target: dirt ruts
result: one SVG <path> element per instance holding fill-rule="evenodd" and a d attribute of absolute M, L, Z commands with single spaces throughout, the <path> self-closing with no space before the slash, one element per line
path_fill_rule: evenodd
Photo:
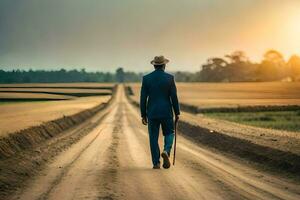
<path fill-rule="evenodd" d="M 48 122 L 41 125 L 32 127 L 19 131 L 15 133 L 12 133 L 5 137 L 0 138 L 0 160 L 13 156 L 16 153 L 32 147 L 39 144 L 44 141 L 54 137 L 56 135 L 70 128 L 83 122 L 105 108 L 109 104 L 111 100 L 107 103 L 103 103 L 95 107 L 75 114 L 70 116 L 65 116 L 61 118 Z"/>
<path fill-rule="evenodd" d="M 99 174 L 99 186 L 98 184 L 99 190 L 98 189 L 99 193 L 98 200 L 117 199 L 121 197 L 115 192 L 114 191 L 118 190 L 118 169 L 120 165 L 118 156 L 119 152 L 118 153 L 119 147 L 119 141 L 120 139 L 118 134 L 122 134 L 122 118 L 119 113 L 115 114 L 117 115 L 116 120 L 117 122 L 112 132 L 112 139 L 110 147 L 108 148 L 106 153 L 109 155 L 106 159 L 104 167 Z"/>
<path fill-rule="evenodd" d="M 176 166 L 169 169 L 153 170 L 152 168 L 147 127 L 141 124 L 138 110 L 128 102 L 124 94 L 124 89 L 120 86 L 116 99 L 107 112 L 108 113 L 100 123 L 94 117 L 87 121 L 92 124 L 97 123 L 96 127 L 74 144 L 44 165 L 43 169 L 28 181 L 25 187 L 19 190 L 9 198 L 4 198 L 15 200 L 20 199 L 25 200 L 46 199 L 53 200 L 62 199 L 66 200 L 83 199 L 154 199 L 187 199 L 191 200 L 208 199 L 282 199 L 299 200 L 299 184 L 290 181 L 253 168 L 239 159 L 234 158 L 228 154 L 225 155 L 197 144 L 179 135 Z M 67 132 L 62 135 L 71 135 L 75 134 Z M 162 137 L 159 144 L 163 144 Z M 56 141 L 51 143 L 57 145 Z M 52 144 L 51 149 L 55 149 Z"/>
<path fill-rule="evenodd" d="M 219 132 L 213 131 L 203 127 L 192 125 L 187 122 L 183 121 L 179 121 L 179 131 L 194 141 L 216 149 L 224 152 L 233 154 L 245 159 L 277 169 L 287 172 L 292 173 L 297 175 L 300 170 L 300 156 L 292 153 L 283 151 L 265 146 L 259 145 L 243 139 L 229 136 L 225 134 Z"/>
<path fill-rule="evenodd" d="M 102 104 L 95 107 L 70 116 L 65 116 L 62 118 L 45 123 L 39 126 L 29 128 L 10 135 L 6 137 L 0 138 L 0 199 L 5 199 L 10 194 L 15 191 L 20 187 L 25 184 L 26 180 L 33 176 L 42 168 L 45 163 L 65 149 L 76 142 L 82 137 L 93 129 L 104 117 L 109 111 L 111 103 L 115 100 L 115 95 L 106 103 Z M 92 124 L 88 119 L 92 118 L 95 118 Z M 64 134 L 65 130 L 67 134 Z"/>

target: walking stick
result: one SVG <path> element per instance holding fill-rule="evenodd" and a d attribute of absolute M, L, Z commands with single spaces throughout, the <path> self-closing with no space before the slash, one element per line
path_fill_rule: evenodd
<path fill-rule="evenodd" d="M 177 126 L 178 120 L 176 117 L 174 124 L 174 132 L 175 136 L 174 147 L 173 162 L 173 165 L 175 165 L 176 151 L 177 137 Z"/>

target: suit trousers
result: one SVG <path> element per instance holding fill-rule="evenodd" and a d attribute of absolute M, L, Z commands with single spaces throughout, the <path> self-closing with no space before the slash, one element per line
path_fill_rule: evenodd
<path fill-rule="evenodd" d="M 148 122 L 148 127 L 150 146 L 153 166 L 160 163 L 160 148 L 158 143 L 160 126 L 161 126 L 164 138 L 164 148 L 163 150 L 167 152 L 169 156 L 170 154 L 173 143 L 174 137 L 174 125 L 173 118 L 165 118 L 159 119 L 149 119 Z"/>

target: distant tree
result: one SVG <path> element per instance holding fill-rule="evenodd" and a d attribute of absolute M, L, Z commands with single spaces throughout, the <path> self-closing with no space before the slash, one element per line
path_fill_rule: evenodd
<path fill-rule="evenodd" d="M 284 65 L 285 62 L 283 56 L 279 51 L 274 50 L 271 50 L 267 51 L 264 55 L 264 60 L 262 61 L 267 61 L 272 62 L 276 64 L 281 65 L 281 66 Z"/>
<path fill-rule="evenodd" d="M 68 71 L 62 68 L 63 69 L 57 70 L 48 71 L 42 70 L 27 70 L 29 71 L 14 70 L 8 71 L 0 70 L 0 83 L 44 83 L 65 82 L 115 82 L 115 75 L 110 73 L 96 72 L 86 72 L 84 68 L 79 71 L 73 70 Z"/>
<path fill-rule="evenodd" d="M 128 71 L 130 72 L 124 72 L 124 82 L 137 82 L 141 81 L 142 77 L 142 75 L 138 73 L 132 72 Z"/>
<path fill-rule="evenodd" d="M 221 68 L 226 67 L 228 64 L 228 62 L 222 58 L 215 57 L 213 58 L 208 59 L 207 63 L 209 64 L 212 69 Z"/>
<path fill-rule="evenodd" d="M 224 73 L 227 78 L 226 78 L 229 82 L 240 81 L 251 81 L 255 80 L 255 74 L 257 66 L 255 64 L 251 63 L 245 52 L 241 51 L 234 51 L 234 52 L 224 57 L 229 58 L 229 63 L 224 71 Z"/>
<path fill-rule="evenodd" d="M 248 57 L 247 57 L 245 52 L 241 51 L 234 51 L 234 52 L 225 56 L 226 57 L 230 59 L 230 63 L 238 64 L 241 63 L 245 63 L 249 61 Z"/>
<path fill-rule="evenodd" d="M 224 72 L 225 67 L 228 65 L 227 61 L 221 58 L 216 57 L 208 59 L 206 64 L 202 65 L 202 69 L 200 73 L 200 80 L 203 81 L 213 82 L 218 81 L 224 81 L 225 77 L 223 72 Z"/>
<path fill-rule="evenodd" d="M 264 58 L 259 67 L 257 71 L 257 74 L 260 80 L 267 81 L 281 80 L 282 79 L 287 76 L 287 70 L 285 66 L 286 66 L 284 59 L 281 53 L 275 50 L 269 50 L 264 54 Z"/>
<path fill-rule="evenodd" d="M 289 75 L 293 81 L 300 81 L 300 57 L 296 55 L 292 55 L 294 56 L 291 56 L 287 64 L 289 69 Z"/>
<path fill-rule="evenodd" d="M 186 72 L 181 71 L 177 71 L 177 73 L 176 71 L 174 75 L 176 80 L 176 81 L 181 82 L 194 82 L 198 80 L 198 76 L 197 78 L 198 73 Z"/>
<path fill-rule="evenodd" d="M 110 73 L 105 73 L 104 76 L 103 82 L 113 82 L 114 80 L 114 78 L 112 74 Z"/>
<path fill-rule="evenodd" d="M 125 74 L 123 68 L 118 68 L 116 71 L 116 81 L 120 83 L 123 83 L 124 82 Z"/>
<path fill-rule="evenodd" d="M 31 83 L 31 78 L 29 76 L 25 76 L 22 78 L 22 82 L 27 83 Z"/>

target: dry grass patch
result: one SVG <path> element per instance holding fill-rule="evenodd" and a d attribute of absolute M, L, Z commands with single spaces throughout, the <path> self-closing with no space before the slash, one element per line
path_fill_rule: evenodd
<path fill-rule="evenodd" d="M 248 106 L 283 105 L 300 105 L 300 83 L 271 82 L 266 82 L 262 83 L 177 83 L 178 94 L 180 102 L 184 104 L 191 105 L 196 107 L 205 108 L 228 107 Z M 134 94 L 133 97 L 134 100 L 139 101 L 140 88 L 140 84 L 129 84 L 132 88 Z"/>
<path fill-rule="evenodd" d="M 107 102 L 110 98 L 110 96 L 99 96 L 97 97 L 87 97 L 77 98 L 72 100 L 60 101 L 32 102 L 21 103 L 15 104 L 0 104 L 0 137 L 32 126 L 36 126 L 48 121 L 63 117 L 64 116 L 68 116 L 93 107 L 102 103 Z"/>
<path fill-rule="evenodd" d="M 179 96 L 183 103 L 192 105 L 200 107 L 228 107 L 247 106 L 270 105 L 300 105 L 300 83 L 272 82 L 266 82 L 262 83 L 178 83 L 178 92 Z"/>

